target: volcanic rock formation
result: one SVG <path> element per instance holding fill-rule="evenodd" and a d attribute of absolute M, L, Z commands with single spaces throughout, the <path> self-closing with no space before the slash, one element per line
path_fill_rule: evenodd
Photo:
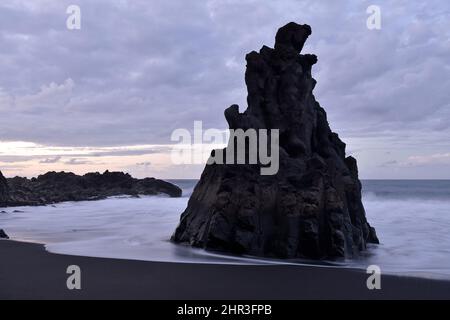
<path fill-rule="evenodd" d="M 230 129 L 279 129 L 279 157 L 280 167 L 277 175 L 265 176 L 260 174 L 261 165 L 217 164 L 207 165 L 189 201 L 188 206 L 181 216 L 180 223 L 172 237 L 173 241 L 207 249 L 243 254 L 283 258 L 326 258 L 353 257 L 366 248 L 368 243 L 379 243 L 375 231 L 367 222 L 361 198 L 361 184 L 359 180 L 356 160 L 352 157 L 346 157 L 345 144 L 330 129 L 325 111 L 316 100 L 312 92 L 316 83 L 311 74 L 311 68 L 317 61 L 317 56 L 300 53 L 311 31 L 310 26 L 291 22 L 277 31 L 275 49 L 264 46 L 259 53 L 253 51 L 246 56 L 247 68 L 245 79 L 248 90 L 248 109 L 239 114 L 239 106 L 233 105 L 224 112 Z"/>
<path fill-rule="evenodd" d="M 103 199 L 110 196 L 125 195 L 133 195 L 131 196 L 166 194 L 172 197 L 181 197 L 182 191 L 180 188 L 168 182 L 152 178 L 137 179 L 128 174 L 120 172 L 111 172 L 107 171 L 102 174 L 98 173 L 90 173 L 80 176 L 73 173 L 61 172 L 50 172 L 31 179 L 20 177 L 6 179 L 0 174 L 0 207 L 12 206 L 41 205 L 56 203 L 66 201 L 73 201 L 94 200 Z"/>

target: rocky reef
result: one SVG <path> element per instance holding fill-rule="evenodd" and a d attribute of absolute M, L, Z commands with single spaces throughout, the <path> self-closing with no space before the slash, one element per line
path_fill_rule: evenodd
<path fill-rule="evenodd" d="M 153 178 L 137 179 L 128 174 L 120 172 L 111 172 L 107 171 L 102 174 L 98 173 L 88 173 L 82 176 L 77 175 L 73 173 L 61 172 L 50 172 L 31 179 L 20 177 L 6 179 L 0 174 L 0 207 L 12 206 L 39 205 L 44 205 L 67 201 L 78 201 L 103 199 L 110 196 L 125 195 L 137 196 L 140 195 L 149 195 L 166 194 L 172 197 L 181 197 L 182 191 L 180 188 L 168 182 Z"/>
<path fill-rule="evenodd" d="M 346 157 L 345 144 L 330 128 L 325 111 L 316 100 L 312 92 L 317 82 L 312 78 L 311 70 L 318 58 L 314 55 L 300 53 L 311 31 L 310 26 L 291 22 L 278 30 L 274 49 L 265 46 L 258 52 L 253 51 L 246 56 L 247 66 L 245 78 L 248 91 L 248 107 L 245 112 L 239 114 L 239 107 L 235 104 L 224 112 L 230 129 L 279 129 L 279 171 L 274 175 L 260 175 L 261 164 L 215 164 L 207 165 L 190 199 L 172 239 L 176 242 L 206 249 L 258 256 L 285 258 L 311 258 L 315 259 L 330 258 L 354 257 L 367 248 L 367 243 L 379 243 L 374 228 L 368 224 L 361 198 L 361 184 L 358 177 L 357 161 L 352 157 Z"/>

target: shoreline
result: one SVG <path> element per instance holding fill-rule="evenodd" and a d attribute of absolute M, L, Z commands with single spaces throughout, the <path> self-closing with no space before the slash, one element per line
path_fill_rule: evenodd
<path fill-rule="evenodd" d="M 209 300 L 228 299 L 284 300 L 307 299 L 450 299 L 450 281 L 393 275 L 381 275 L 381 290 L 368 290 L 366 284 L 368 276 L 363 270 L 334 267 L 321 268 L 312 266 L 292 265 L 229 265 L 159 262 L 88 257 L 54 254 L 45 250 L 44 245 L 10 240 L 0 240 L 0 256 L 2 260 L 0 267 L 0 299 L 166 299 L 185 300 L 196 299 Z M 78 265 L 81 269 L 82 290 L 68 290 L 66 286 L 68 275 L 66 271 L 69 265 Z"/>
<path fill-rule="evenodd" d="M 183 260 L 158 259 L 154 260 L 146 258 L 135 258 L 105 255 L 96 255 L 59 251 L 53 251 L 47 247 L 48 243 L 23 238 L 13 237 L 5 240 L 22 243 L 38 245 L 42 246 L 46 252 L 50 254 L 91 258 L 119 260 L 144 262 L 184 264 L 213 265 L 220 265 L 253 266 L 263 265 L 278 266 L 282 265 L 289 266 L 295 266 L 317 268 L 330 268 L 351 270 L 364 273 L 366 269 L 360 265 L 350 265 L 349 263 L 329 260 L 279 260 L 275 258 L 262 257 L 246 255 L 235 255 L 217 251 L 211 251 L 180 244 L 173 244 L 184 249 L 201 251 L 203 255 L 194 258 Z M 396 271 L 383 269 L 383 274 L 391 276 L 414 278 L 429 280 L 446 281 L 450 282 L 450 275 L 444 273 L 413 270 L 403 271 Z M 203 260 L 206 256 L 217 260 Z M 171 243 L 170 239 L 165 241 Z"/>

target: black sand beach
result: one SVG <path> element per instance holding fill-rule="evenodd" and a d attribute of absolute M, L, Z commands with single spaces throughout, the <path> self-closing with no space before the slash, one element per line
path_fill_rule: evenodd
<path fill-rule="evenodd" d="M 450 299 L 450 281 L 442 281 L 384 275 L 381 281 L 382 290 L 368 290 L 366 286 L 367 275 L 363 271 L 330 267 L 324 268 L 318 267 L 283 265 L 275 266 L 250 266 L 166 263 L 94 258 L 54 254 L 47 252 L 42 245 L 0 240 L 0 299 L 189 299 L 328 299 Z M 77 265 L 81 267 L 82 289 L 70 291 L 66 286 L 67 275 L 66 270 L 69 265 Z"/>

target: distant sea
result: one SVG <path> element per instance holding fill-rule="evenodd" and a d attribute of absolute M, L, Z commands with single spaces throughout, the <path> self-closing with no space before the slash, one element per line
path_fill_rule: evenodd
<path fill-rule="evenodd" d="M 180 215 L 185 208 L 197 180 L 170 180 L 183 189 L 183 198 L 172 198 L 161 196 L 135 198 L 117 197 L 99 201 L 87 202 L 69 202 L 43 207 L 0 208 L 0 225 L 13 239 L 25 241 L 44 243 L 49 251 L 56 253 L 156 261 L 246 264 L 299 263 L 311 264 L 311 262 L 300 261 L 292 262 L 239 257 L 216 254 L 172 244 L 169 239 L 178 223 Z M 445 278 L 450 279 L 450 180 L 363 180 L 363 198 L 368 220 L 376 229 L 381 242 L 379 246 L 372 245 L 365 254 L 356 260 L 339 263 L 342 267 L 366 268 L 370 264 L 378 265 L 383 272 L 406 274 L 422 277 Z"/>

